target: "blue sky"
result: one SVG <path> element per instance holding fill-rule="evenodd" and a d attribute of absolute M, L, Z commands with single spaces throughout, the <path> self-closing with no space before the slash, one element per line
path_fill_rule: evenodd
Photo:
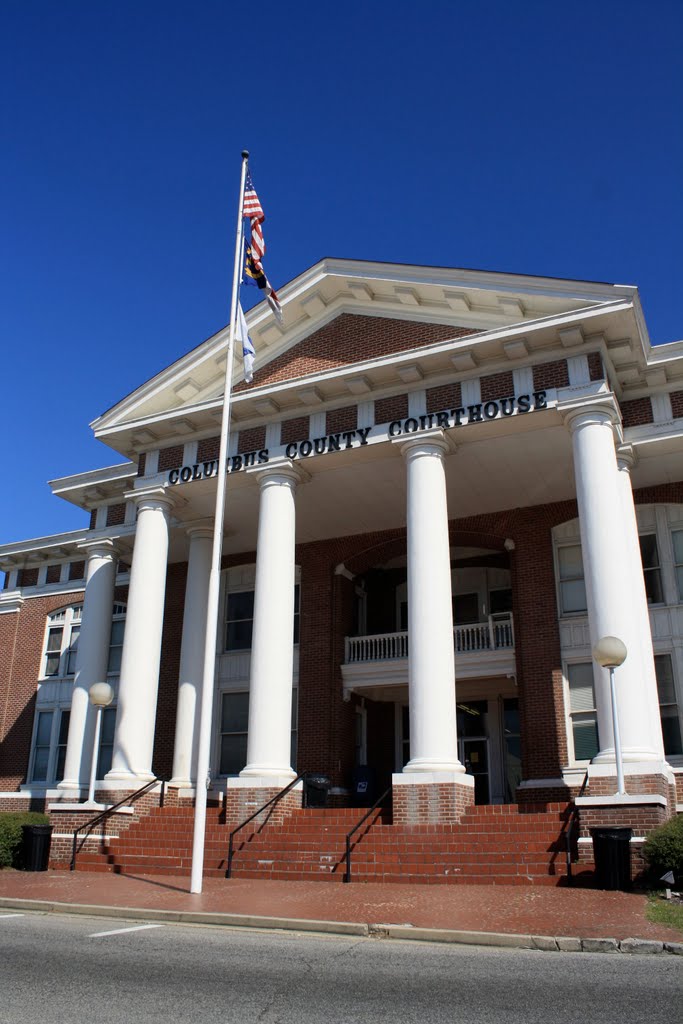
<path fill-rule="evenodd" d="M 246 5 L 208 0 L 6 0 L 0 5 L 1 189 L 0 321 L 2 388 L 0 543 L 82 527 L 86 514 L 51 496 L 46 480 L 121 460 L 91 437 L 89 421 L 222 326 L 227 317 L 241 148 L 250 149 L 252 176 L 267 214 L 267 273 L 276 288 L 325 255 L 474 268 L 638 284 L 654 344 L 682 338 L 683 138 L 683 4 L 678 0 L 627 0 L 552 4 L 531 0 L 479 3 L 355 2 Z"/>

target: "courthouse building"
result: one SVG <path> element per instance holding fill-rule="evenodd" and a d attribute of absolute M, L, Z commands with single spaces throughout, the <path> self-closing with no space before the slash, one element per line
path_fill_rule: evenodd
<path fill-rule="evenodd" d="M 246 385 L 235 360 L 219 624 L 216 636 L 210 785 L 214 793 L 274 791 L 307 769 L 328 774 L 338 805 L 355 803 L 360 777 L 377 794 L 392 785 L 395 820 L 456 822 L 468 805 L 567 801 L 578 794 L 586 811 L 609 810 L 639 832 L 672 815 L 683 798 L 683 342 L 651 347 L 636 287 L 465 270 L 324 259 L 280 290 L 286 325 L 278 326 L 264 302 L 246 316 L 257 357 L 253 384 Z M 151 379 L 91 423 L 95 436 L 113 451 L 117 463 L 50 482 L 54 495 L 84 510 L 83 529 L 0 546 L 0 806 L 73 806 L 87 797 L 95 719 L 87 693 L 94 681 L 109 681 L 116 699 L 103 715 L 96 776 L 102 800 L 163 778 L 188 801 L 196 784 L 196 761 L 208 583 L 227 334 L 225 328 Z M 623 639 L 628 655 L 615 674 L 627 796 L 617 796 L 609 674 L 592 660 L 592 646 L 606 634 Z"/>

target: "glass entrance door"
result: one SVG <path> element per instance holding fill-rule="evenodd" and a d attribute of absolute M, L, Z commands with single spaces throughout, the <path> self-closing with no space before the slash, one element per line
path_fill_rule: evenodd
<path fill-rule="evenodd" d="M 488 804 L 490 799 L 489 784 L 488 739 L 484 738 L 476 739 L 467 738 L 460 740 L 460 758 L 468 774 L 474 775 L 475 791 L 475 804 Z"/>

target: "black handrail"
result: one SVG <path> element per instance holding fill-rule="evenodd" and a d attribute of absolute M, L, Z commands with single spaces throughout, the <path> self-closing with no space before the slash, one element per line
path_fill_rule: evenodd
<path fill-rule="evenodd" d="M 351 838 L 367 819 L 382 803 L 388 794 L 392 792 L 392 788 L 390 785 L 381 795 L 356 824 L 346 835 L 345 861 L 346 865 L 343 881 L 348 884 L 351 880 Z"/>
<path fill-rule="evenodd" d="M 79 827 L 73 832 L 72 855 L 70 866 L 71 871 L 75 870 L 76 865 L 78 834 L 86 829 L 90 831 L 101 821 L 105 820 L 109 817 L 119 808 L 124 805 L 131 803 L 160 782 L 161 784 L 160 807 L 163 807 L 166 782 L 155 778 L 136 791 L 132 794 L 126 796 L 117 803 L 107 808 L 94 818 Z"/>
<path fill-rule="evenodd" d="M 266 803 L 241 823 L 230 833 L 227 866 L 225 876 L 228 880 L 231 876 L 231 871 L 234 852 L 234 835 L 271 805 L 276 803 L 294 787 L 299 781 L 303 780 L 311 774 L 316 774 L 318 773 L 304 772 L 298 775 L 293 780 Z"/>
<path fill-rule="evenodd" d="M 582 796 L 588 783 L 588 772 L 586 772 L 582 784 L 576 797 L 572 803 L 572 806 L 564 833 L 565 841 L 566 867 L 568 883 L 570 887 L 573 885 L 572 862 L 572 846 L 574 831 L 578 819 L 579 811 L 574 801 L 578 798 Z"/>

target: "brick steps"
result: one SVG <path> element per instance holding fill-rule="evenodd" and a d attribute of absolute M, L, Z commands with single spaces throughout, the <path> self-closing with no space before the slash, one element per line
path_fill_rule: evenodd
<path fill-rule="evenodd" d="M 373 812 L 352 840 L 352 880 L 433 884 L 494 884 L 557 885 L 566 871 L 562 831 L 567 812 L 565 805 L 555 804 L 544 808 L 509 805 L 470 808 L 459 824 L 409 826 L 388 824 L 386 812 Z M 345 869 L 345 836 L 363 814 L 362 808 L 296 810 L 280 822 L 246 826 L 236 837 L 232 876 L 240 878 L 342 882 Z M 165 875 L 190 873 L 193 815 L 192 807 L 155 808 L 118 837 L 93 848 L 86 843 L 78 857 L 78 870 L 137 874 L 150 873 Z M 222 877 L 225 873 L 230 827 L 221 823 L 218 808 L 208 809 L 204 867 L 206 876 Z"/>

